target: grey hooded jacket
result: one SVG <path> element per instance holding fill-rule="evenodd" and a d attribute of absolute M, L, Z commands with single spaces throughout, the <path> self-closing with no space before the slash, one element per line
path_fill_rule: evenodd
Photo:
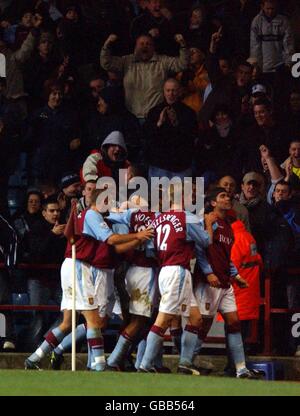
<path fill-rule="evenodd" d="M 84 181 L 95 180 L 99 179 L 99 173 L 97 169 L 97 164 L 102 158 L 101 152 L 96 152 L 88 156 L 83 165 L 83 170 L 82 172 Z M 118 145 L 125 150 L 127 154 L 127 150 L 123 134 L 118 131 L 112 131 L 106 138 L 101 145 L 101 149 L 103 149 L 103 146 L 110 144 L 113 145 Z"/>
<path fill-rule="evenodd" d="M 253 20 L 251 25 L 250 54 L 252 58 L 256 58 L 264 73 L 269 72 L 275 72 L 277 66 L 281 64 L 290 64 L 292 56 L 294 53 L 294 40 L 289 20 L 285 16 L 278 14 L 272 19 L 267 18 L 262 10 Z"/>

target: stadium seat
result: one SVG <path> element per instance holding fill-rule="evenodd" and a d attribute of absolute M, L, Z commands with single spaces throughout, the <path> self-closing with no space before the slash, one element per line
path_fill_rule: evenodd
<path fill-rule="evenodd" d="M 13 305 L 29 305 L 29 297 L 28 293 L 13 293 L 12 296 Z"/>
<path fill-rule="evenodd" d="M 263 361 L 259 362 L 247 362 L 247 368 L 251 370 L 256 370 L 265 372 L 265 377 L 264 375 L 265 380 L 276 380 L 283 379 L 283 368 L 281 363 L 273 361 Z"/>

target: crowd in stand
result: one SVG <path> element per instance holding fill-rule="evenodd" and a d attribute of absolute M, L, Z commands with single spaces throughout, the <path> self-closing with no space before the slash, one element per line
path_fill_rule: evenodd
<path fill-rule="evenodd" d="M 251 233 L 263 262 L 259 273 L 262 282 L 263 270 L 272 272 L 272 305 L 296 309 L 300 307 L 300 79 L 292 77 L 293 55 L 299 48 L 299 40 L 290 20 L 299 8 L 298 1 L 261 0 L 202 1 L 124 0 L 36 0 L 25 1 L 0 1 L 0 52 L 5 58 L 5 69 L 0 78 L 0 210 L 1 218 L 0 254 L 7 267 L 0 269 L 0 303 L 11 303 L 11 293 L 27 292 L 30 305 L 60 304 L 61 292 L 59 269 L 17 269 L 17 263 L 40 264 L 62 264 L 67 243 L 64 232 L 74 199 L 80 213 L 90 205 L 91 194 L 99 177 L 108 176 L 119 182 L 119 169 L 127 169 L 127 180 L 135 176 L 154 177 L 204 177 L 205 189 L 208 193 L 217 186 L 225 188 L 231 200 L 235 219 L 241 221 L 233 228 L 237 241 L 239 232 Z M 10 176 L 20 173 L 20 155 L 25 156 L 26 191 L 23 206 L 13 213 L 8 205 Z M 7 313 L 7 337 L 3 342 L 3 350 L 16 349 L 13 316 Z M 288 353 L 300 355 L 299 341 L 289 339 Z M 259 290 L 258 285 L 254 301 L 258 306 Z M 52 323 L 48 319 L 42 331 Z"/>

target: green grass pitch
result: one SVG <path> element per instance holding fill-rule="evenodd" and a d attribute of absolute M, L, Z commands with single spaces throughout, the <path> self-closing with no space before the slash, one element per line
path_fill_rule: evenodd
<path fill-rule="evenodd" d="M 300 382 L 241 380 L 220 377 L 188 376 L 183 375 L 119 373 L 93 373 L 82 371 L 75 372 L 67 371 L 36 371 L 14 370 L 0 370 L 0 396 L 18 395 L 27 396 L 102 396 L 156 396 L 187 396 L 191 395 L 200 396 L 218 395 L 225 396 L 296 396 L 300 396 Z"/>

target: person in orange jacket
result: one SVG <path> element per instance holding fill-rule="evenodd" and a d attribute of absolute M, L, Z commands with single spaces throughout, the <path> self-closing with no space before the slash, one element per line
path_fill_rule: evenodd
<path fill-rule="evenodd" d="M 198 114 L 202 108 L 203 102 L 204 93 L 206 88 L 210 81 L 208 77 L 208 73 L 204 63 L 205 59 L 205 55 L 199 48 L 195 47 L 190 47 L 190 66 L 186 71 L 182 72 L 177 75 L 176 79 L 181 82 L 182 88 L 183 97 L 182 102 L 192 109 Z"/>
<path fill-rule="evenodd" d="M 260 289 L 260 273 L 262 266 L 262 260 L 261 256 L 257 251 L 256 241 L 252 235 L 247 230 L 243 222 L 239 220 L 237 220 L 231 224 L 234 235 L 234 242 L 231 253 L 231 259 L 240 274 L 248 283 L 249 287 L 245 289 L 240 289 L 234 282 L 233 286 L 237 304 L 239 319 L 243 321 L 255 320 L 259 319 Z"/>
<path fill-rule="evenodd" d="M 241 322 L 242 334 L 244 341 L 248 334 L 250 321 L 259 319 L 260 291 L 260 273 L 263 265 L 261 256 L 257 251 L 256 242 L 252 234 L 247 231 L 243 222 L 234 218 L 232 221 L 231 225 L 234 235 L 234 243 L 231 252 L 231 259 L 241 277 L 248 282 L 248 288 L 239 288 L 235 282 L 233 285 L 239 318 Z M 228 356 L 228 363 L 224 371 L 231 374 L 231 360 Z"/>

